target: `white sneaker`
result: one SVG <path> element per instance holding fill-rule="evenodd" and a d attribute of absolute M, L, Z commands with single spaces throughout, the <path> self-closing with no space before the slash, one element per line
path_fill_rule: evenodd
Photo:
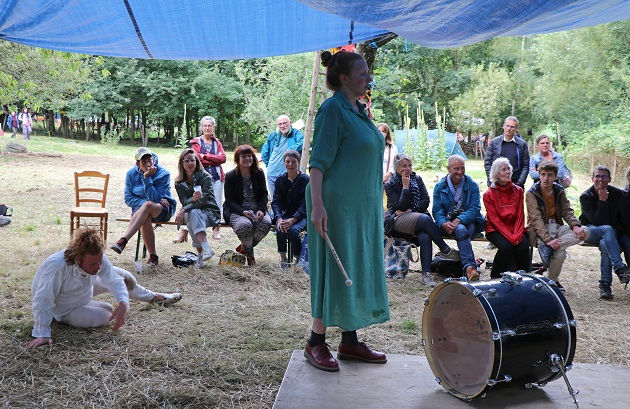
<path fill-rule="evenodd" d="M 435 281 L 434 281 L 429 272 L 423 272 L 422 275 L 422 280 L 423 284 L 430 287 L 430 288 L 434 288 L 436 285 Z"/>
<path fill-rule="evenodd" d="M 203 268 L 207 266 L 207 263 L 203 261 L 201 257 L 200 256 L 196 262 L 195 261 L 195 266 L 199 268 Z"/>
<path fill-rule="evenodd" d="M 214 253 L 212 250 L 213 249 L 208 248 L 203 250 L 202 251 L 200 259 L 204 262 L 207 261 L 213 257 Z"/>
<path fill-rule="evenodd" d="M 182 294 L 178 293 L 165 294 L 157 293 L 163 297 L 164 298 L 158 299 L 156 301 L 155 297 L 152 301 L 152 303 L 157 304 L 163 306 L 168 306 L 176 303 L 180 300 L 182 299 Z"/>

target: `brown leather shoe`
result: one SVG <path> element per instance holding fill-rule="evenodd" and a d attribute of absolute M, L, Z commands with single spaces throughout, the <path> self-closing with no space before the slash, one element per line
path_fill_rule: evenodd
<path fill-rule="evenodd" d="M 322 370 L 331 372 L 335 372 L 339 370 L 338 362 L 334 358 L 330 353 L 328 344 L 325 343 L 312 347 L 307 342 L 306 347 L 304 353 L 304 357 L 316 368 Z"/>
<path fill-rule="evenodd" d="M 479 272 L 477 268 L 473 266 L 469 266 L 466 271 L 466 273 L 468 281 L 478 281 L 479 279 Z"/>
<path fill-rule="evenodd" d="M 364 362 L 381 364 L 387 362 L 386 354 L 372 349 L 364 342 L 360 342 L 353 346 L 347 346 L 342 343 L 339 344 L 337 355 L 337 358 L 343 360 L 359 360 Z"/>

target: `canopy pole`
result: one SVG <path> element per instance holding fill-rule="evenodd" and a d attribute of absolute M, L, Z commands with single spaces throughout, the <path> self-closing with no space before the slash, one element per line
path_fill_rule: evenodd
<path fill-rule="evenodd" d="M 302 152 L 300 168 L 301 172 L 306 172 L 312 131 L 316 100 L 318 83 L 320 59 L 320 51 L 315 51 L 314 65 L 312 79 L 311 93 L 306 124 L 305 135 Z"/>

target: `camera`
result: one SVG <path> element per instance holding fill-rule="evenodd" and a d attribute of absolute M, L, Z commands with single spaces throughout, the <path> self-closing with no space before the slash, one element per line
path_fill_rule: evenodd
<path fill-rule="evenodd" d="M 448 221 L 452 221 L 460 215 L 464 210 L 460 208 L 457 207 L 457 205 L 454 205 L 452 210 L 451 211 L 447 213 L 446 218 Z"/>

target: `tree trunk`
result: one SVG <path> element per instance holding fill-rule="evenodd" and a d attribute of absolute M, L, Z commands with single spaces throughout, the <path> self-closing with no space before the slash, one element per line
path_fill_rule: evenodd
<path fill-rule="evenodd" d="M 373 70 L 375 62 L 376 53 L 379 48 L 391 41 L 397 37 L 397 35 L 392 33 L 387 33 L 370 41 L 362 42 L 357 44 L 356 52 L 363 56 L 367 63 L 370 74 L 375 70 Z"/>
<path fill-rule="evenodd" d="M 140 110 L 139 113 L 139 117 L 140 123 L 138 124 L 139 126 L 139 130 L 141 135 L 143 147 L 148 145 L 148 135 L 147 118 L 147 114 L 146 110 Z"/>

